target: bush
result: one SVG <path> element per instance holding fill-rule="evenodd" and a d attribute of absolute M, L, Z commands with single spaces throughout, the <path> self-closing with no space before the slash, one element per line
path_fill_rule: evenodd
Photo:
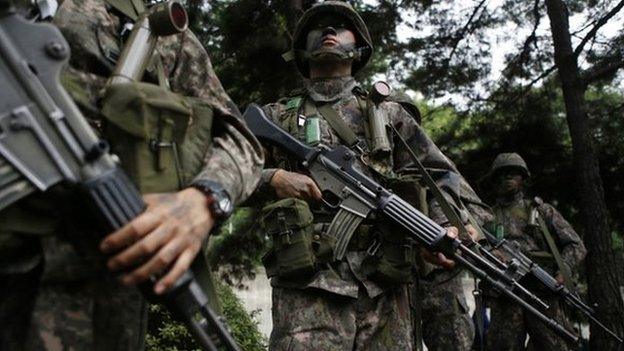
<path fill-rule="evenodd" d="M 230 328 L 232 335 L 242 350 L 259 351 L 267 349 L 267 340 L 260 332 L 257 327 L 258 323 L 255 318 L 256 312 L 252 312 L 251 315 L 246 312 L 243 305 L 230 287 L 222 283 L 216 282 L 217 288 L 217 293 L 222 304 L 225 318 Z M 160 305 L 151 305 L 149 310 L 148 327 L 148 334 L 146 338 L 146 349 L 149 351 L 167 351 L 200 350 L 190 334 L 183 325 L 173 319 L 169 313 Z"/>

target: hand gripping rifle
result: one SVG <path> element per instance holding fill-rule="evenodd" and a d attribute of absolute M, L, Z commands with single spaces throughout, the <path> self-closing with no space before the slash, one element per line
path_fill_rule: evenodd
<path fill-rule="evenodd" d="M 0 83 L 2 90 L 0 97 L 0 210 L 37 191 L 44 192 L 57 185 L 70 186 L 84 193 L 107 224 L 110 230 L 119 229 L 142 212 L 145 206 L 137 189 L 114 161 L 106 143 L 97 137 L 73 101 L 59 83 L 59 76 L 70 55 L 69 46 L 57 28 L 49 24 L 28 22 L 15 13 L 8 0 L 0 0 Z M 188 270 L 164 296 L 155 296 L 152 292 L 153 281 L 145 284 L 140 288 L 146 296 L 166 305 L 176 317 L 185 323 L 200 346 L 206 350 L 216 350 L 220 347 L 230 350 L 240 350 L 220 319 L 208 306 L 208 300 L 192 271 Z M 180 4 L 161 7 L 159 14 L 179 10 Z"/>
<path fill-rule="evenodd" d="M 372 213 L 378 214 L 403 228 L 408 236 L 414 239 L 430 251 L 441 252 L 464 266 L 481 279 L 487 282 L 537 317 L 550 328 L 569 341 L 578 342 L 579 338 L 515 293 L 514 289 L 523 293 L 533 302 L 539 304 L 543 307 L 547 305 L 508 275 L 490 255 L 483 256 L 461 242 L 446 235 L 446 230 L 395 194 L 391 192 L 354 167 L 357 155 L 346 147 L 342 146 L 330 149 L 321 144 L 316 147 L 310 147 L 293 137 L 267 118 L 261 108 L 255 105 L 250 105 L 244 115 L 247 125 L 259 139 L 278 147 L 299 159 L 323 192 L 324 203 L 337 209 L 339 216 L 365 218 Z"/>

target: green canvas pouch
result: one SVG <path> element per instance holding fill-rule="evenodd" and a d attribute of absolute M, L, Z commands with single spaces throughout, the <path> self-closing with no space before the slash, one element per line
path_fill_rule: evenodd
<path fill-rule="evenodd" d="M 272 249 L 264 258 L 263 262 L 267 269 L 267 273 L 283 277 L 299 277 L 308 276 L 314 273 L 316 269 L 316 259 L 313 247 L 313 216 L 307 203 L 303 200 L 292 198 L 286 198 L 265 206 L 262 211 L 261 224 L 263 229 L 272 239 L 273 245 Z"/>
<path fill-rule="evenodd" d="M 138 82 L 115 85 L 108 88 L 102 100 L 102 113 L 107 123 L 103 130 L 103 137 L 111 143 L 113 152 L 120 157 L 122 167 L 136 183 L 142 193 L 148 193 L 174 191 L 180 188 L 182 181 L 181 163 L 178 153 L 178 148 L 183 141 L 193 112 L 193 107 L 186 98 L 156 85 Z"/>
<path fill-rule="evenodd" d="M 363 264 L 364 270 L 369 278 L 385 286 L 408 283 L 412 281 L 414 264 L 415 264 L 413 244 L 405 237 L 401 229 L 387 223 L 380 223 L 378 226 L 377 242 L 370 247 L 367 251 L 369 255 L 365 260 Z"/>

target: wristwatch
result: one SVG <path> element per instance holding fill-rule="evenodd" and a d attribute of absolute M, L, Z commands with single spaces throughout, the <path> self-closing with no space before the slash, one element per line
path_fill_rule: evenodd
<path fill-rule="evenodd" d="M 215 226 L 219 225 L 224 221 L 232 214 L 234 207 L 231 199 L 227 192 L 222 185 L 217 182 L 210 180 L 197 180 L 190 185 L 192 187 L 202 192 L 208 198 L 208 207 L 212 214 L 215 220 Z"/>

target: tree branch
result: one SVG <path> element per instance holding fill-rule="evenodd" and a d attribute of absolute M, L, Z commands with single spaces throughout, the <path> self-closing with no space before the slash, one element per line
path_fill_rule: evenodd
<path fill-rule="evenodd" d="M 622 0 L 612 9 L 606 14 L 597 21 L 595 25 L 587 34 L 581 41 L 574 51 L 574 55 L 577 57 L 579 56 L 587 42 L 593 38 L 597 33 L 599 29 L 603 26 L 613 17 L 624 7 L 624 0 Z"/>
<path fill-rule="evenodd" d="M 616 54 L 605 58 L 591 67 L 581 73 L 581 78 L 586 86 L 591 84 L 595 82 L 608 77 L 612 75 L 620 69 L 624 67 L 624 58 L 621 52 L 617 52 Z"/>
<path fill-rule="evenodd" d="M 464 38 L 469 27 L 472 24 L 475 17 L 479 11 L 488 0 L 482 0 L 474 9 L 469 18 L 466 24 L 464 25 L 455 38 L 451 52 L 448 57 L 446 61 L 450 62 L 458 46 L 460 41 Z"/>

